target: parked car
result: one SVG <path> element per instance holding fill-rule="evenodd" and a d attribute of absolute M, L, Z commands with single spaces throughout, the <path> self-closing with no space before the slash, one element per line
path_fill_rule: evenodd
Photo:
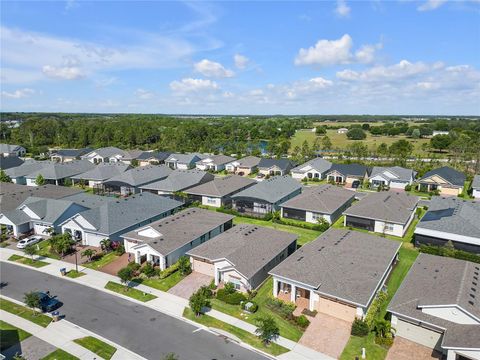
<path fill-rule="evenodd" d="M 39 299 L 39 307 L 42 311 L 43 312 L 51 312 L 57 309 L 64 304 L 58 300 L 54 297 L 51 296 L 46 293 L 40 292 L 35 293 L 38 295 Z"/>
<path fill-rule="evenodd" d="M 38 236 L 33 236 L 28 238 L 20 240 L 17 244 L 17 248 L 22 249 L 30 245 L 35 244 L 41 241 L 42 239 L 42 237 Z"/>

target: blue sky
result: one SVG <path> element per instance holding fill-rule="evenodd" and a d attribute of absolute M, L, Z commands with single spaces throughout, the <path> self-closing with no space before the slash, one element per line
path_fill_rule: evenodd
<path fill-rule="evenodd" d="M 241 114 L 415 114 L 480 115 L 480 2 L 439 0 L 284 2 L 178 2 L 78 1 L 2 1 L 1 6 L 1 111 L 119 112 Z"/>

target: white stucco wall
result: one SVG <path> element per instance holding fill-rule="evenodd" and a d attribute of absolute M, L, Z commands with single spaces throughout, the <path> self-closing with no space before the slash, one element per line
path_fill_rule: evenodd
<path fill-rule="evenodd" d="M 472 193 L 472 194 L 475 198 L 480 199 L 480 189 L 474 189 Z"/>
<path fill-rule="evenodd" d="M 202 196 L 202 205 L 204 205 L 216 207 L 221 207 L 222 203 L 221 198 L 214 197 Z"/>
<path fill-rule="evenodd" d="M 312 223 L 314 224 L 318 224 L 318 219 L 315 219 L 314 216 L 315 213 L 311 212 L 312 211 L 306 211 L 306 222 Z M 327 222 L 331 224 L 331 219 L 330 215 L 316 213 L 318 215 L 324 218 Z"/>
<path fill-rule="evenodd" d="M 422 312 L 433 316 L 453 322 L 459 324 L 480 325 L 480 321 L 472 316 L 461 309 L 457 307 L 453 306 L 445 306 L 447 307 L 422 308 Z"/>
<path fill-rule="evenodd" d="M 386 222 L 380 221 L 375 221 L 375 223 L 374 232 L 379 233 L 383 233 L 396 236 L 402 237 L 404 233 L 404 228 L 402 225 L 398 224 L 390 224 L 393 225 L 393 230 L 387 230 L 385 227 Z"/>

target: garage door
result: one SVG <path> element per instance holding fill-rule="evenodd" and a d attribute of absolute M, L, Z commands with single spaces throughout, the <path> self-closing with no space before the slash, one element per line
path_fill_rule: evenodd
<path fill-rule="evenodd" d="M 398 319 L 396 330 L 396 335 L 417 343 L 428 347 L 434 349 L 441 350 L 440 346 L 442 334 L 439 333 Z"/>
<path fill-rule="evenodd" d="M 47 233 L 43 232 L 50 227 L 45 225 L 39 224 L 34 224 L 34 233 L 40 235 L 44 235 Z"/>
<path fill-rule="evenodd" d="M 356 316 L 356 308 L 352 307 L 320 297 L 320 299 L 317 305 L 317 308 L 319 312 L 338 318 L 349 322 L 353 322 Z"/>
<path fill-rule="evenodd" d="M 96 247 L 100 247 L 100 242 L 106 238 L 105 236 L 101 235 L 94 234 L 85 232 L 84 245 L 94 246 Z"/>
<path fill-rule="evenodd" d="M 397 189 L 404 189 L 406 185 L 406 183 L 400 182 L 391 181 L 390 184 L 390 188 Z"/>
<path fill-rule="evenodd" d="M 193 264 L 193 271 L 204 274 L 210 276 L 215 276 L 214 269 L 214 264 L 194 259 Z"/>

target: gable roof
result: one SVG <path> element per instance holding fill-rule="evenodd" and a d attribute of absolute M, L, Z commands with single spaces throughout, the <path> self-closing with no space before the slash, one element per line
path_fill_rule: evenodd
<path fill-rule="evenodd" d="M 188 164 L 196 162 L 206 157 L 206 156 L 201 154 L 195 153 L 184 154 L 178 153 L 171 153 L 165 161 L 166 162 L 170 162 L 176 160 L 177 163 Z"/>
<path fill-rule="evenodd" d="M 102 162 L 94 167 L 94 168 L 88 171 L 79 174 L 72 177 L 73 179 L 84 180 L 93 180 L 102 181 L 106 180 L 123 173 L 128 170 L 130 166 L 121 162 L 107 163 Z"/>
<path fill-rule="evenodd" d="M 292 280 L 307 285 L 320 293 L 365 307 L 369 304 L 385 274 L 401 246 L 401 243 L 361 232 L 330 228 L 316 239 L 304 245 L 284 261 L 271 270 L 270 274 Z"/>
<path fill-rule="evenodd" d="M 416 173 L 414 170 L 401 167 L 397 166 L 391 167 L 382 167 L 376 166 L 372 168 L 372 169 L 369 177 L 373 177 L 377 175 L 381 176 L 387 180 L 409 181 L 414 178 Z M 388 173 L 396 176 L 394 177 L 390 176 Z"/>
<path fill-rule="evenodd" d="M 50 223 L 55 223 L 59 218 L 68 208 L 74 204 L 72 201 L 65 200 L 61 199 L 46 199 L 34 197 L 29 197 L 19 206 L 19 210 L 20 209 L 25 206 L 35 213 L 42 221 Z"/>
<path fill-rule="evenodd" d="M 322 158 L 318 157 L 313 159 L 312 159 L 301 165 L 296 167 L 291 170 L 293 172 L 302 174 L 307 172 L 313 169 L 314 170 L 318 171 L 319 173 L 323 173 L 327 171 L 331 168 L 332 164 L 332 163 Z"/>
<path fill-rule="evenodd" d="M 163 161 L 169 157 L 171 153 L 169 152 L 164 152 L 148 151 L 144 151 L 136 158 L 139 160 L 145 160 L 154 159 L 158 161 Z"/>
<path fill-rule="evenodd" d="M 238 271 L 248 279 L 251 279 L 258 271 L 262 269 L 283 250 L 296 241 L 298 235 L 265 227 L 245 224 L 241 224 L 236 226 L 206 242 L 191 250 L 186 254 L 194 257 L 206 259 L 213 262 L 218 260 L 225 259 L 231 263 Z"/>
<path fill-rule="evenodd" d="M 261 158 L 254 156 L 249 156 L 236 160 L 229 162 L 232 163 L 239 164 L 235 166 L 250 168 L 257 166 L 258 166 L 259 162 L 260 162 Z"/>
<path fill-rule="evenodd" d="M 23 164 L 24 160 L 16 156 L 8 156 L 6 157 L 0 156 L 0 169 L 2 170 L 6 170 L 12 168 L 17 167 Z"/>
<path fill-rule="evenodd" d="M 448 166 L 444 166 L 427 172 L 419 181 L 421 181 L 435 175 L 439 176 L 448 182 L 453 185 L 459 186 L 463 186 L 466 179 L 466 175 Z"/>
<path fill-rule="evenodd" d="M 115 197 L 106 196 L 102 196 L 90 194 L 83 192 L 63 197 L 62 200 L 72 201 L 77 204 L 90 209 L 98 207 L 108 202 L 116 201 Z"/>
<path fill-rule="evenodd" d="M 200 160 L 196 162 L 197 164 L 206 163 L 206 160 L 211 160 L 213 164 L 218 165 L 216 166 L 221 165 L 229 163 L 234 160 L 236 159 L 232 157 L 225 155 L 211 155 L 213 156 L 204 157 L 206 158 Z"/>
<path fill-rule="evenodd" d="M 123 157 L 128 156 L 127 152 L 123 150 L 116 147 L 100 147 L 102 148 L 95 149 L 88 153 L 81 157 L 83 157 L 83 158 L 87 157 L 91 157 L 95 154 L 99 155 L 101 157 L 105 158 L 109 158 L 113 156 L 119 155 Z"/>
<path fill-rule="evenodd" d="M 12 153 L 21 150 L 23 147 L 19 145 L 14 144 L 10 144 L 0 143 L 0 153 Z"/>
<path fill-rule="evenodd" d="M 232 196 L 235 199 L 243 197 L 259 199 L 271 203 L 275 203 L 280 200 L 296 191 L 302 189 L 302 185 L 297 181 L 286 175 L 281 176 L 275 176 L 257 183 L 250 187 Z"/>
<path fill-rule="evenodd" d="M 16 167 L 11 168 L 6 170 L 6 174 L 10 176 L 12 178 L 16 178 L 25 176 L 44 167 L 45 166 L 49 163 L 48 161 L 26 160 L 24 163 Z"/>
<path fill-rule="evenodd" d="M 154 222 L 144 227 L 134 230 L 122 235 L 123 238 L 136 240 L 145 243 L 162 254 L 166 255 L 215 229 L 225 223 L 232 220 L 234 216 L 227 214 L 216 212 L 198 208 L 190 208 L 181 211 L 175 214 Z M 150 237 L 139 235 L 138 232 L 148 228 L 152 229 L 160 235 L 156 237 Z"/>
<path fill-rule="evenodd" d="M 316 212 L 324 214 L 331 214 L 333 213 L 350 201 L 355 197 L 355 193 L 349 190 L 332 185 L 327 184 L 323 185 L 303 189 L 302 193 L 292 198 L 281 204 L 282 207 Z"/>
<path fill-rule="evenodd" d="M 279 168 L 283 171 L 286 171 L 293 166 L 293 162 L 287 159 L 276 159 L 262 158 L 258 164 L 258 168 L 261 168 L 268 169 L 275 166 Z"/>
<path fill-rule="evenodd" d="M 229 195 L 254 184 L 256 184 L 256 181 L 252 179 L 235 175 L 216 178 L 211 181 L 207 182 L 191 188 L 187 190 L 187 194 L 208 196 L 215 197 L 223 197 Z"/>
<path fill-rule="evenodd" d="M 472 188 L 476 189 L 480 189 L 480 175 L 475 175 L 472 182 Z"/>
<path fill-rule="evenodd" d="M 172 171 L 170 168 L 164 165 L 148 165 L 130 169 L 123 172 L 118 175 L 114 176 L 106 181 L 105 184 L 114 185 L 121 185 L 126 184 L 130 186 L 138 187 L 158 180 L 166 178 Z"/>
<path fill-rule="evenodd" d="M 214 175 L 207 172 L 196 169 L 185 170 L 177 169 L 171 172 L 167 177 L 161 180 L 151 183 L 145 185 L 141 187 L 142 189 L 160 191 L 172 192 L 181 191 L 187 189 L 191 187 L 199 184 L 203 181 L 209 181 L 214 179 Z"/>
<path fill-rule="evenodd" d="M 365 175 L 367 171 L 367 167 L 365 165 L 352 163 L 353 164 L 332 164 L 331 168 L 329 169 L 327 174 L 332 173 L 330 172 L 336 171 L 346 177 L 349 176 L 357 176 L 361 177 Z"/>
<path fill-rule="evenodd" d="M 345 210 L 344 215 L 383 221 L 405 225 L 411 216 L 418 203 L 419 199 L 418 197 L 407 194 L 403 192 L 386 191 L 384 192 L 378 192 L 369 194 L 358 202 L 352 205 L 349 209 Z"/>
<path fill-rule="evenodd" d="M 46 179 L 50 179 L 57 180 L 71 177 L 87 171 L 93 169 L 95 165 L 87 160 L 73 160 L 73 161 L 62 163 L 51 161 L 45 161 L 43 167 L 26 175 L 27 178 L 35 179 L 40 174 Z"/>
<path fill-rule="evenodd" d="M 52 156 L 56 155 L 64 157 L 79 157 L 83 155 L 87 154 L 93 150 L 92 148 L 82 148 L 80 149 L 55 149 L 50 152 Z"/>

